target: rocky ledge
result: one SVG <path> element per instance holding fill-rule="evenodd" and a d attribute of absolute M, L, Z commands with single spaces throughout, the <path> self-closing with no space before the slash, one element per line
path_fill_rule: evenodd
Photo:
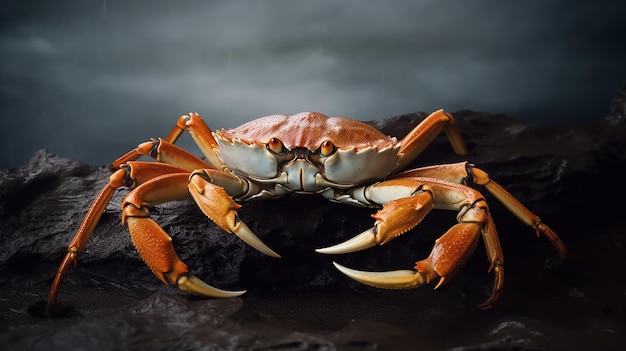
<path fill-rule="evenodd" d="M 460 274 L 439 290 L 424 288 L 406 291 L 383 291 L 357 284 L 333 269 L 333 260 L 354 268 L 374 270 L 408 268 L 428 254 L 436 238 L 455 222 L 455 214 L 435 211 L 414 230 L 384 246 L 349 255 L 329 256 L 314 253 L 314 249 L 342 241 L 372 226 L 371 210 L 331 203 L 311 195 L 244 204 L 239 216 L 271 247 L 282 255 L 281 260 L 265 257 L 210 223 L 191 201 L 172 202 L 152 209 L 152 216 L 171 235 L 180 257 L 196 275 L 219 287 L 249 290 L 242 298 L 219 300 L 193 298 L 163 285 L 140 260 L 120 219 L 120 204 L 126 191 L 119 191 L 108 206 L 77 267 L 70 268 L 60 288 L 58 303 L 45 314 L 48 288 L 70 240 L 93 199 L 110 174 L 106 167 L 94 167 L 40 151 L 24 166 L 0 172 L 0 343 L 13 349 L 44 350 L 82 348 L 164 349 L 347 350 L 391 349 L 413 344 L 429 349 L 453 349 L 457 350 L 620 349 L 626 346 L 626 280 L 621 272 L 626 264 L 624 227 L 620 202 L 626 195 L 618 172 L 626 167 L 626 95 L 623 88 L 614 99 L 609 116 L 594 124 L 560 127 L 532 126 L 501 115 L 464 111 L 453 113 L 470 147 L 469 156 L 455 156 L 444 136 L 437 138 L 413 166 L 469 161 L 484 170 L 538 215 L 558 233 L 569 249 L 566 261 L 558 264 L 552 247 L 487 195 L 506 257 L 506 283 L 501 300 L 488 312 L 474 307 L 488 295 L 492 279 L 481 247 Z M 370 122 L 386 134 L 402 137 L 427 114 L 416 113 Z"/>

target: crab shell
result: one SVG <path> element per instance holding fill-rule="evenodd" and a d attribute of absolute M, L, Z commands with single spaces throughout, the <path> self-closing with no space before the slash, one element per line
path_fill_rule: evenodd
<path fill-rule="evenodd" d="M 294 115 L 272 115 L 254 120 L 232 129 L 215 131 L 214 136 L 219 146 L 219 154 L 226 167 L 235 174 L 262 183 L 270 183 L 281 184 L 292 191 L 301 192 L 315 192 L 329 187 L 346 188 L 369 181 L 381 179 L 387 176 L 396 168 L 400 143 L 396 138 L 387 136 L 376 129 L 364 123 L 343 117 L 328 117 L 320 113 L 312 112 L 305 112 Z M 331 142 L 332 152 L 321 152 L 321 146 L 326 142 Z M 281 146 L 278 151 L 270 146 L 270 141 Z"/>

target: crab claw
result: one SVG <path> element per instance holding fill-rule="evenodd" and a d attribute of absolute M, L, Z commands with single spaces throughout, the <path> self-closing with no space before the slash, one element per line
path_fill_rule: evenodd
<path fill-rule="evenodd" d="M 227 297 L 234 297 L 242 295 L 246 291 L 227 291 L 216 288 L 206 283 L 189 273 L 187 265 L 180 260 L 172 244 L 172 240 L 159 225 L 149 218 L 137 216 L 142 214 L 142 210 L 135 207 L 131 204 L 125 207 L 124 212 L 127 216 L 125 219 L 130 231 L 132 241 L 143 260 L 157 277 L 165 284 L 175 283 L 178 288 L 189 293 L 197 296 L 214 297 L 220 298 Z"/>
<path fill-rule="evenodd" d="M 427 283 L 427 279 L 422 272 L 411 270 L 401 270 L 378 272 L 361 271 L 348 268 L 341 265 L 335 262 L 332 262 L 338 270 L 349 277 L 364 284 L 379 288 L 390 289 L 407 289 L 419 287 Z"/>
<path fill-rule="evenodd" d="M 190 274 L 183 274 L 177 279 L 176 285 L 182 290 L 192 295 L 210 297 L 222 298 L 237 297 L 242 295 L 246 292 L 245 290 L 239 291 L 229 291 L 216 288 L 206 283 L 200 279 Z"/>
<path fill-rule="evenodd" d="M 433 203 L 432 190 L 427 186 L 422 186 L 409 197 L 392 200 L 387 203 L 376 213 L 371 216 L 376 219 L 375 226 L 344 242 L 329 247 L 317 249 L 317 253 L 330 254 L 339 254 L 355 252 L 375 246 L 384 244 L 414 228 L 429 212 L 433 207 Z"/>
<path fill-rule="evenodd" d="M 223 188 L 214 184 L 209 181 L 200 173 L 191 175 L 188 186 L 189 191 L 195 201 L 204 214 L 212 220 L 216 224 L 227 232 L 235 234 L 242 240 L 255 249 L 264 254 L 278 259 L 280 256 L 259 239 L 237 215 L 237 211 L 241 206 L 233 201 L 233 200 Z"/>

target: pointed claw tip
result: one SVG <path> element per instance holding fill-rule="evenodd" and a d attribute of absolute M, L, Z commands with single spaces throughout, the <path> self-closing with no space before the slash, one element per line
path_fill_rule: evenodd
<path fill-rule="evenodd" d="M 378 244 L 378 242 L 374 233 L 375 229 L 371 228 L 356 236 L 341 243 L 328 247 L 318 249 L 314 250 L 319 253 L 326 254 L 341 254 L 350 253 L 370 248 Z"/>
<path fill-rule="evenodd" d="M 229 291 L 216 288 L 206 283 L 200 279 L 190 274 L 186 274 L 180 276 L 177 281 L 176 285 L 182 290 L 193 295 L 206 297 L 227 298 L 237 297 L 243 295 L 247 290 L 235 291 Z"/>
<path fill-rule="evenodd" d="M 379 288 L 392 289 L 402 289 L 415 288 L 423 285 L 427 283 L 427 281 L 423 274 L 417 271 L 411 270 L 401 270 L 377 272 L 361 271 L 348 268 L 341 265 L 333 261 L 334 266 L 342 273 L 351 278 L 364 284 Z"/>
<path fill-rule="evenodd" d="M 343 271 L 345 268 L 345 270 L 349 270 L 350 269 L 346 267 L 341 265 L 335 261 L 332 262 L 333 264 L 338 270 Z"/>
<path fill-rule="evenodd" d="M 269 254 L 266 253 L 266 255 L 271 257 L 274 258 L 282 258 L 280 257 L 282 256 L 277 253 L 273 251 Z"/>
<path fill-rule="evenodd" d="M 232 232 L 243 241 L 253 248 L 262 253 L 268 256 L 275 258 L 280 258 L 281 256 L 270 248 L 264 243 L 249 229 L 245 223 L 239 221 L 239 225 Z"/>
<path fill-rule="evenodd" d="M 446 277 L 440 277 L 439 281 L 438 282 L 434 288 L 435 289 L 437 289 L 444 285 L 447 281 L 446 282 Z"/>
<path fill-rule="evenodd" d="M 268 247 L 261 249 L 257 247 L 254 247 L 255 249 L 264 254 L 267 256 L 274 258 L 281 258 L 281 256 L 277 253 Z"/>
<path fill-rule="evenodd" d="M 241 290 L 239 291 L 230 291 L 232 297 L 236 297 L 244 295 L 247 291 L 248 290 Z"/>

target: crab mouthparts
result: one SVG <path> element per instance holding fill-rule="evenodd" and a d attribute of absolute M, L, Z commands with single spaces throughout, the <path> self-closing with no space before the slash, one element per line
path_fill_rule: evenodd
<path fill-rule="evenodd" d="M 287 182 L 283 185 L 295 192 L 315 192 L 324 188 L 316 183 L 316 175 L 320 174 L 319 168 L 314 165 L 305 158 L 297 158 L 285 165 L 283 170 L 287 175 Z"/>

